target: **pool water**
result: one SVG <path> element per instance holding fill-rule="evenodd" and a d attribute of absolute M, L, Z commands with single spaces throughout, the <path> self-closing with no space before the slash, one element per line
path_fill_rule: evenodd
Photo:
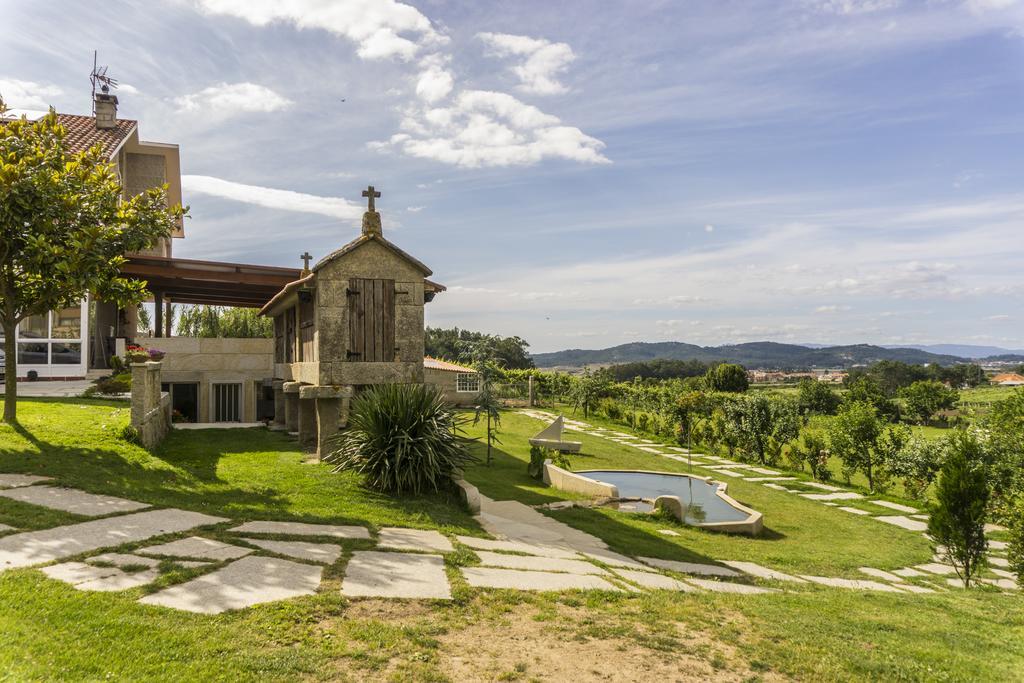
<path fill-rule="evenodd" d="M 737 509 L 717 495 L 719 484 L 684 476 L 659 473 L 591 470 L 576 472 L 581 475 L 617 486 L 620 498 L 636 498 L 653 500 L 662 495 L 677 496 L 685 507 L 685 521 L 694 524 L 726 522 L 739 522 L 747 520 L 750 513 Z"/>

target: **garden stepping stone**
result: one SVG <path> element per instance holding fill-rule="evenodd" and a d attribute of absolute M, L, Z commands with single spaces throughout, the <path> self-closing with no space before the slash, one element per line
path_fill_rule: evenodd
<path fill-rule="evenodd" d="M 689 583 L 701 588 L 714 592 L 744 594 L 762 594 L 778 592 L 774 589 L 765 588 L 746 584 L 727 582 L 705 579 L 689 579 Z"/>
<path fill-rule="evenodd" d="M 98 567 L 78 562 L 70 562 L 44 567 L 40 570 L 51 578 L 60 580 L 71 585 L 78 590 L 110 592 L 126 590 L 149 584 L 156 580 L 160 576 L 156 568 L 138 572 L 130 573 L 116 567 Z"/>
<path fill-rule="evenodd" d="M 640 561 L 650 566 L 688 574 L 693 574 L 706 576 L 737 577 L 742 575 L 733 569 L 716 565 L 687 562 L 644 557 L 639 557 Z"/>
<path fill-rule="evenodd" d="M 862 498 L 864 497 L 862 495 L 854 492 L 844 491 L 835 491 L 837 492 L 825 493 L 807 493 L 799 494 L 803 497 L 812 500 L 821 501 L 850 500 Z"/>
<path fill-rule="evenodd" d="M 1000 568 L 993 567 L 989 569 L 992 573 L 1001 578 L 1014 579 L 1015 575 L 1011 572 Z"/>
<path fill-rule="evenodd" d="M 926 523 L 918 520 L 914 520 L 902 515 L 897 515 L 893 516 L 876 516 L 874 519 L 912 531 L 926 531 L 928 527 Z"/>
<path fill-rule="evenodd" d="M 1006 527 L 998 524 L 992 523 L 986 523 L 984 526 L 985 533 L 991 533 L 1001 531 L 1006 531 L 1007 529 Z"/>
<path fill-rule="evenodd" d="M 852 514 L 864 516 L 871 514 L 866 511 L 857 508 L 842 506 L 841 505 L 838 509 Z"/>
<path fill-rule="evenodd" d="M 138 549 L 137 552 L 142 554 L 167 557 L 180 557 L 218 561 L 237 559 L 253 553 L 252 549 L 237 546 L 210 539 L 194 536 L 164 544 Z"/>
<path fill-rule="evenodd" d="M 181 568 L 190 569 L 209 566 L 211 564 L 206 561 L 175 560 L 173 559 L 173 563 Z"/>
<path fill-rule="evenodd" d="M 743 474 L 732 469 L 724 468 L 717 468 L 719 469 L 712 470 L 717 474 L 730 477 L 742 477 Z"/>
<path fill-rule="evenodd" d="M 0 496 L 16 501 L 85 516 L 100 516 L 123 512 L 130 512 L 150 507 L 149 504 L 109 496 L 93 494 L 75 489 L 46 486 L 30 486 L 0 491 Z"/>
<path fill-rule="evenodd" d="M 660 529 L 657 533 L 668 536 L 681 536 L 677 531 L 670 529 Z"/>
<path fill-rule="evenodd" d="M 833 577 L 825 577 L 802 575 L 802 578 L 826 586 L 853 589 L 862 590 L 869 590 L 883 592 L 903 592 L 898 588 L 889 584 L 877 582 L 878 581 L 855 579 L 848 579 Z"/>
<path fill-rule="evenodd" d="M 338 560 L 341 555 L 342 549 L 339 545 L 323 543 L 315 543 L 299 541 L 279 541 L 255 539 L 245 539 L 246 542 L 277 554 L 288 556 L 295 559 L 304 560 L 326 565 L 332 564 Z"/>
<path fill-rule="evenodd" d="M 875 568 L 867 567 L 860 567 L 859 570 L 863 573 L 886 581 L 904 584 L 904 577 L 896 574 Z"/>
<path fill-rule="evenodd" d="M 658 590 L 668 590 L 690 592 L 695 590 L 693 587 L 677 579 L 661 574 L 625 569 L 616 569 L 615 573 L 621 577 L 644 588 Z"/>
<path fill-rule="evenodd" d="M 132 554 L 118 553 L 106 553 L 92 557 L 86 559 L 86 562 L 92 564 L 109 564 L 119 568 L 131 566 L 143 566 L 149 568 L 154 568 L 158 566 L 160 561 L 156 559 Z"/>
<path fill-rule="evenodd" d="M 29 486 L 36 483 L 52 481 L 51 478 L 42 476 L 19 474 L 0 474 L 0 489 L 5 489 Z"/>
<path fill-rule="evenodd" d="M 781 474 L 779 471 L 767 468 L 759 467 L 749 467 L 748 469 L 753 472 L 764 475 L 772 476 Z"/>
<path fill-rule="evenodd" d="M 909 568 L 896 569 L 891 572 L 895 575 L 907 578 L 911 578 L 924 577 L 929 575 L 928 573 L 920 571 L 916 569 L 907 567 Z"/>
<path fill-rule="evenodd" d="M 987 558 L 989 564 L 996 567 L 1007 568 L 1009 567 L 1009 562 L 1006 558 L 996 557 L 991 556 Z"/>
<path fill-rule="evenodd" d="M 776 483 L 769 482 L 764 484 L 765 487 L 780 491 L 789 493 L 793 493 L 794 491 Z"/>
<path fill-rule="evenodd" d="M 990 550 L 998 550 L 1003 551 L 1008 549 L 1009 545 L 1007 542 L 1001 541 L 991 540 L 988 542 Z"/>
<path fill-rule="evenodd" d="M 217 614 L 233 609 L 239 609 L 258 604 L 314 594 L 321 581 L 322 567 L 275 558 L 256 556 L 248 556 L 233 562 L 218 570 L 147 596 L 141 599 L 140 603 L 206 614 Z"/>
<path fill-rule="evenodd" d="M 919 593 L 923 594 L 928 593 L 936 593 L 935 589 L 917 585 L 908 583 L 900 583 L 899 586 L 902 590 L 913 593 Z"/>
<path fill-rule="evenodd" d="M 559 591 L 575 589 L 585 590 L 592 589 L 615 591 L 621 590 L 603 578 L 590 574 L 576 574 L 477 567 L 464 567 L 462 572 L 468 584 L 473 587 L 541 591 Z"/>
<path fill-rule="evenodd" d="M 723 561 L 723 563 L 746 574 L 760 578 L 772 580 L 784 581 L 798 583 L 807 583 L 804 579 L 771 569 L 751 562 L 741 561 Z"/>
<path fill-rule="evenodd" d="M 529 556 L 500 554 L 488 551 L 476 551 L 482 565 L 512 569 L 559 572 L 578 574 L 591 574 L 604 575 L 609 572 L 587 561 Z"/>
<path fill-rule="evenodd" d="M 844 490 L 839 487 L 831 485 L 818 482 L 810 481 L 803 481 L 802 484 L 810 487 L 815 488 L 826 491 L 833 492 L 838 492 Z"/>
<path fill-rule="evenodd" d="M 413 598 L 428 599 L 451 599 L 451 593 L 444 567 L 444 560 L 435 555 L 372 551 L 356 551 L 348 562 L 341 589 L 341 594 L 350 597 Z"/>
<path fill-rule="evenodd" d="M 0 533 L 3 533 L 12 531 L 16 531 L 16 528 L 12 526 L 5 524 L 0 523 Z"/>
<path fill-rule="evenodd" d="M 919 513 L 918 509 L 908 506 L 883 500 L 871 500 L 872 504 L 884 507 L 901 512 L 908 513 Z"/>
<path fill-rule="evenodd" d="M 197 527 L 221 523 L 229 520 L 193 512 L 175 509 L 165 509 L 138 513 L 69 525 L 39 531 L 25 532 L 0 538 L 0 571 L 39 564 L 107 547 L 114 547 L 127 543 L 140 542 L 158 536 L 181 532 Z"/>
<path fill-rule="evenodd" d="M 796 477 L 778 476 L 763 476 L 759 477 L 749 477 L 745 479 L 746 481 L 760 483 L 766 482 L 789 481 L 794 481 Z"/>
<path fill-rule="evenodd" d="M 403 528 L 381 528 L 378 535 L 378 547 L 399 550 L 407 550 L 431 552 L 452 552 L 454 548 L 450 540 L 435 530 L 423 530 Z"/>
<path fill-rule="evenodd" d="M 930 574 L 941 575 L 951 575 L 956 573 L 955 568 L 949 565 L 938 563 L 927 563 L 925 564 L 917 565 L 913 568 Z"/>
<path fill-rule="evenodd" d="M 273 534 L 307 536 L 320 536 L 345 539 L 371 539 L 367 528 L 360 526 L 334 525 L 293 522 L 265 521 L 251 521 L 229 530 L 235 533 Z"/>
<path fill-rule="evenodd" d="M 650 568 L 632 559 L 609 550 L 605 551 L 583 551 L 582 554 L 591 559 L 616 568 L 624 568 L 645 571 L 652 571 Z"/>

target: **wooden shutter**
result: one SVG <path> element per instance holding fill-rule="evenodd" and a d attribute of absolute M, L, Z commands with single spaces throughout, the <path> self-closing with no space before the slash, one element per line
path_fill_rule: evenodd
<path fill-rule="evenodd" d="M 315 342 L 314 338 L 315 332 L 315 316 L 313 294 L 309 293 L 300 293 L 298 312 L 299 312 L 300 356 L 300 361 L 307 362 L 315 361 Z"/>
<path fill-rule="evenodd" d="M 395 311 L 395 282 L 391 279 L 374 279 L 352 278 L 349 283 L 349 359 L 354 361 L 371 362 L 393 362 L 395 358 L 395 329 L 394 325 Z"/>
<path fill-rule="evenodd" d="M 295 324 L 295 317 L 296 313 L 295 308 L 291 308 L 284 312 L 285 324 L 285 362 L 290 363 L 295 362 L 295 339 L 296 335 Z"/>
<path fill-rule="evenodd" d="M 275 362 L 280 363 L 285 363 L 285 324 L 283 315 L 276 315 L 274 319 L 275 351 Z"/>

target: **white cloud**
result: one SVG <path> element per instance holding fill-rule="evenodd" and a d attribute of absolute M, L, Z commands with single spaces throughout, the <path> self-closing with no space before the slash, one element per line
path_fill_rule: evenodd
<path fill-rule="evenodd" d="M 707 223 L 704 227 L 704 231 L 708 233 L 712 233 L 715 229 L 714 225 L 708 224 Z"/>
<path fill-rule="evenodd" d="M 413 6 L 392 0 L 198 0 L 199 6 L 206 12 L 237 17 L 257 26 L 265 26 L 274 22 L 290 23 L 301 29 L 322 29 L 356 42 L 358 55 L 367 60 L 391 58 L 411 60 L 423 46 L 447 44 L 448 38 L 435 31 L 429 19 Z"/>
<path fill-rule="evenodd" d="M 247 82 L 233 84 L 223 83 L 205 88 L 197 92 L 176 98 L 175 103 L 180 111 L 195 112 L 205 111 L 218 116 L 229 116 L 234 114 L 255 112 L 264 113 L 282 110 L 292 106 L 292 101 L 263 86 Z"/>
<path fill-rule="evenodd" d="M 538 39 L 525 36 L 486 32 L 481 32 L 476 36 L 486 43 L 490 54 L 500 57 L 523 57 L 522 63 L 512 67 L 512 71 L 520 80 L 520 89 L 529 93 L 544 95 L 565 93 L 568 89 L 556 79 L 576 57 L 571 48 L 567 43 L 554 43 L 545 39 Z"/>
<path fill-rule="evenodd" d="M 446 59 L 441 55 L 434 54 L 421 61 L 422 70 L 417 78 L 416 87 L 416 92 L 418 96 L 427 102 L 432 103 L 444 98 L 450 94 L 454 86 L 454 78 L 450 71 L 445 67 Z"/>
<path fill-rule="evenodd" d="M 1010 315 L 1006 314 L 999 314 L 995 315 L 989 316 L 985 320 L 994 321 L 1007 321 L 1012 319 Z"/>
<path fill-rule="evenodd" d="M 821 11 L 844 15 L 854 15 L 894 9 L 900 4 L 899 0 L 812 0 L 811 4 Z"/>
<path fill-rule="evenodd" d="M 126 83 L 119 83 L 117 86 L 117 93 L 120 94 L 137 95 L 140 91 L 134 86 L 130 84 Z"/>
<path fill-rule="evenodd" d="M 814 314 L 830 314 L 848 311 L 850 310 L 850 306 L 840 305 L 821 305 L 814 309 Z"/>
<path fill-rule="evenodd" d="M 490 91 L 470 90 L 459 93 L 452 106 L 433 108 L 414 107 L 407 111 L 401 126 L 402 132 L 394 135 L 387 141 L 369 143 L 372 149 L 396 148 L 409 155 L 466 167 L 531 165 L 547 158 L 560 158 L 594 164 L 611 163 L 601 152 L 605 143 L 585 134 L 577 128 L 563 125 L 559 119 L 504 93 Z"/>
<path fill-rule="evenodd" d="M 0 79 L 0 95 L 9 109 L 47 110 L 51 104 L 53 98 L 58 96 L 62 93 L 61 89 L 55 86 L 13 79 Z"/>
<path fill-rule="evenodd" d="M 422 211 L 425 207 L 423 206 L 411 206 L 407 207 L 406 211 L 412 213 L 418 213 Z"/>
<path fill-rule="evenodd" d="M 183 191 L 207 195 L 274 209 L 317 214 L 345 220 L 355 221 L 360 219 L 363 210 L 361 206 L 339 197 L 326 197 L 291 191 L 244 184 L 204 175 L 183 175 L 181 178 Z"/>

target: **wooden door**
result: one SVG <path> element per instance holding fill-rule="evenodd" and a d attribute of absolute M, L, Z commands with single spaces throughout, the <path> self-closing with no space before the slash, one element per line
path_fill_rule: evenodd
<path fill-rule="evenodd" d="M 395 281 L 391 279 L 374 279 L 352 278 L 349 283 L 349 360 L 367 362 L 393 362 L 395 358 Z"/>

